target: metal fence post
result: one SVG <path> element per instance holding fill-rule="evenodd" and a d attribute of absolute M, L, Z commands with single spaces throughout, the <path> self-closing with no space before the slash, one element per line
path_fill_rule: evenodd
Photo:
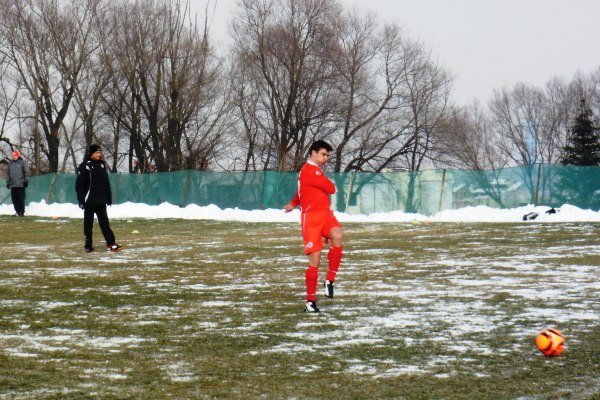
<path fill-rule="evenodd" d="M 540 180 L 542 163 L 539 163 L 538 166 L 538 170 L 536 180 L 536 188 L 535 192 L 534 205 L 536 206 L 538 205 L 539 191 Z"/>
<path fill-rule="evenodd" d="M 45 203 L 49 203 L 52 193 L 53 188 L 56 180 L 57 174 L 58 173 L 54 173 L 48 191 L 45 201 L 47 202 Z"/>
<path fill-rule="evenodd" d="M 353 171 L 351 177 L 348 193 L 345 204 L 345 208 L 344 208 L 343 212 L 346 212 L 348 208 L 350 200 L 350 198 L 352 194 L 356 172 L 357 171 Z"/>
<path fill-rule="evenodd" d="M 439 200 L 438 212 L 442 210 L 443 195 L 444 191 L 445 181 L 446 173 L 446 169 L 443 169 L 442 179 L 441 184 Z"/>
<path fill-rule="evenodd" d="M 186 206 L 188 194 L 189 189 L 190 181 L 191 170 L 187 170 L 186 179 L 184 187 L 184 190 L 182 202 L 182 208 Z"/>

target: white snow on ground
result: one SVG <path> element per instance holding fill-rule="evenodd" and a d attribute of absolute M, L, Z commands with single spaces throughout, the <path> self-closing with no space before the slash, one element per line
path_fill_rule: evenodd
<path fill-rule="evenodd" d="M 3 350 L 8 351 L 17 356 L 29 357 L 33 354 L 41 352 L 72 351 L 72 346 L 74 342 L 79 346 L 110 351 L 115 352 L 124 347 L 130 348 L 140 346 L 146 339 L 135 337 L 94 337 L 86 335 L 82 330 L 63 330 L 54 335 L 28 334 L 4 334 L 0 333 L 0 340 L 12 345 Z"/>
<path fill-rule="evenodd" d="M 445 210 L 429 216 L 398 211 L 365 215 L 360 215 L 341 213 L 335 213 L 340 222 L 372 222 L 377 223 L 396 222 L 522 222 L 523 215 L 534 211 L 540 215 L 533 221 L 527 222 L 600 222 L 600 211 L 585 210 L 566 204 L 557 209 L 560 211 L 555 214 L 545 214 L 551 207 L 529 205 L 511 209 L 500 209 L 483 206 L 467 207 L 455 210 Z M 167 203 L 153 206 L 144 204 L 130 202 L 109 207 L 109 217 L 126 219 L 131 218 L 161 219 L 166 218 L 250 222 L 299 222 L 299 210 L 287 213 L 279 209 L 256 210 L 222 209 L 214 205 L 205 206 L 189 205 L 184 208 Z M 47 204 L 42 202 L 31 202 L 26 208 L 26 215 L 33 216 L 56 218 L 83 218 L 83 212 L 76 204 L 58 203 Z M 0 208 L 0 215 L 14 215 L 14 210 L 12 204 L 2 204 Z"/>
<path fill-rule="evenodd" d="M 407 274 L 427 272 L 430 267 L 446 266 L 447 277 L 442 280 L 434 275 L 395 281 L 373 279 L 368 299 L 381 311 L 390 300 L 405 299 L 405 307 L 373 315 L 360 303 L 344 308 L 326 303 L 320 316 L 300 316 L 298 323 L 285 339 L 262 353 L 310 353 L 315 351 L 330 352 L 365 344 L 382 347 L 391 332 L 397 332 L 405 346 L 421 345 L 429 341 L 458 354 L 446 356 L 424 357 L 420 365 L 398 364 L 393 360 L 351 360 L 346 372 L 375 378 L 435 372 L 438 377 L 452 376 L 452 365 L 458 362 L 471 364 L 475 375 L 486 376 L 485 368 L 466 356 L 473 353 L 490 355 L 490 349 L 477 340 L 496 325 L 506 326 L 506 334 L 514 338 L 515 346 L 528 342 L 536 332 L 527 321 L 539 320 L 542 328 L 548 320 L 563 326 L 576 321 L 592 325 L 600 321 L 597 304 L 589 295 L 600 290 L 596 277 L 597 265 L 569 265 L 569 259 L 581 253 L 600 256 L 600 247 L 589 245 L 575 248 L 568 244 L 546 248 L 539 252 L 519 256 L 464 258 L 460 255 L 448 256 L 431 247 L 432 258 L 426 263 L 406 262 L 404 267 Z M 240 284 L 235 275 L 221 275 L 223 284 L 209 284 L 183 278 L 175 280 L 149 280 L 146 276 L 130 275 L 131 284 L 97 289 L 114 296 L 133 296 L 147 288 L 176 295 L 182 291 L 210 291 L 220 295 L 219 299 L 201 302 L 196 306 L 204 311 L 192 325 L 210 331 L 220 331 L 225 335 L 263 335 L 272 320 L 252 320 L 252 308 L 258 304 L 236 301 L 237 292 L 255 293 L 264 290 L 267 270 Z M 428 216 L 397 212 L 362 215 L 336 214 L 341 222 L 508 222 L 521 223 L 524 214 L 534 211 L 540 216 L 523 229 L 531 232 L 566 229 L 560 226 L 540 225 L 536 223 L 571 222 L 600 222 L 600 212 L 563 205 L 557 214 L 544 214 L 550 207 L 532 206 L 503 210 L 480 206 L 444 211 Z M 104 337 L 84 330 L 54 329 L 46 334 L 30 332 L 28 325 L 21 325 L 17 331 L 0 333 L 1 351 L 13 357 L 43 358 L 55 352 L 73 352 L 80 348 L 91 348 L 109 352 L 122 352 L 144 346 L 149 339 L 135 336 Z M 52 278 L 108 276 L 121 270 L 105 267 L 142 261 L 151 268 L 159 268 L 166 262 L 161 251 L 148 247 L 140 247 L 115 255 L 101 255 L 95 265 L 81 264 L 77 257 L 70 268 L 20 268 L 47 253 L 49 247 L 14 243 L 26 249 L 27 258 L 6 260 L 18 266 L 7 270 L 1 286 L 24 285 L 32 274 L 45 274 Z M 299 224 L 299 212 L 286 213 L 276 209 L 248 211 L 191 205 L 184 208 L 164 203 L 158 206 L 127 203 L 109 207 L 109 217 L 119 219 L 142 218 L 153 219 L 168 218 L 252 222 L 278 222 Z M 176 304 L 172 306 L 125 306 L 103 317 L 109 322 L 122 315 L 136 315 L 128 322 L 130 326 L 161 325 L 175 318 L 186 318 L 197 310 Z M 343 272 L 368 268 L 389 269 L 387 258 L 399 251 L 393 247 L 347 251 L 348 261 Z M 28 204 L 26 215 L 47 218 L 82 218 L 82 211 L 74 204 L 48 204 L 41 202 Z M 160 367 L 174 383 L 196 380 L 192 367 L 182 360 L 165 358 Z M 84 377 L 102 377 L 112 380 L 129 379 L 129 372 L 108 367 L 84 369 Z M 222 241 L 211 241 L 166 248 L 163 252 L 173 252 L 191 247 L 222 249 L 223 258 L 236 252 L 226 251 Z M 54 301 L 31 302 L 30 307 L 43 311 L 78 306 L 78 302 Z M 302 255 L 277 258 L 277 262 L 290 265 L 284 272 L 292 276 L 304 262 Z M 360 298 L 364 293 L 342 282 L 337 293 L 348 298 Z M 498 301 L 502 306 L 517 301 L 531 305 L 519 310 L 505 309 L 488 300 L 506 295 L 506 300 Z M 25 300 L 0 299 L 0 309 L 22 308 L 28 304 Z M 544 306 L 544 299 L 571 299 L 570 306 L 562 308 Z M 248 262 L 258 265 L 268 265 L 275 260 L 247 253 Z M 432 331 L 441 326 L 446 326 L 447 337 L 421 337 L 423 331 Z M 325 323 L 334 327 L 325 334 L 315 335 L 311 327 Z M 239 326 L 228 315 L 234 309 L 248 317 Z M 352 255 L 372 255 L 368 262 L 352 263 Z M 12 205 L 0 205 L 0 215 L 13 215 Z M 287 284 L 298 300 L 304 293 L 293 285 Z M 561 264 L 555 269 L 546 266 L 549 260 L 558 260 Z M 300 373 L 309 373 L 320 368 L 307 366 L 300 369 Z M 483 248 L 489 244 L 472 240 L 469 245 Z M 426 241 L 428 237 L 425 231 L 412 240 Z M 157 258 L 149 259 L 145 253 L 151 249 Z M 72 291 L 84 295 L 88 288 L 84 287 Z M 470 268 L 481 268 L 476 275 L 469 274 Z M 262 354 L 253 350 L 249 354 Z"/>

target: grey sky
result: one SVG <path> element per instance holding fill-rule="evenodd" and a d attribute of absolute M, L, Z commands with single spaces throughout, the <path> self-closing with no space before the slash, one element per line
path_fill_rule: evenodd
<path fill-rule="evenodd" d="M 571 79 L 577 71 L 588 73 L 600 67 L 600 0 L 340 0 L 343 5 L 376 12 L 382 21 L 397 21 L 411 37 L 421 39 L 433 52 L 442 64 L 456 76 L 453 92 L 454 99 L 461 104 L 477 98 L 483 102 L 489 100 L 493 90 L 523 82 L 541 86 L 554 76 Z M 217 0 L 213 29 L 217 36 L 225 36 L 227 22 L 236 5 L 236 0 Z"/>

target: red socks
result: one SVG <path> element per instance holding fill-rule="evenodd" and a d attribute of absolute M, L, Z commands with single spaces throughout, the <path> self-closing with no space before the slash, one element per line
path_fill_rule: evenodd
<path fill-rule="evenodd" d="M 309 265 L 306 270 L 305 275 L 307 295 L 306 300 L 309 301 L 316 301 L 316 294 L 318 283 L 318 267 L 316 267 Z"/>
<path fill-rule="evenodd" d="M 330 246 L 328 253 L 329 268 L 326 279 L 332 282 L 334 281 L 342 260 L 342 247 Z M 307 296 L 306 301 L 316 301 L 316 293 L 318 285 L 318 267 L 309 265 L 306 270 L 305 275 Z"/>
<path fill-rule="evenodd" d="M 332 282 L 335 280 L 342 258 L 342 247 L 330 246 L 328 253 L 329 268 L 326 279 Z"/>

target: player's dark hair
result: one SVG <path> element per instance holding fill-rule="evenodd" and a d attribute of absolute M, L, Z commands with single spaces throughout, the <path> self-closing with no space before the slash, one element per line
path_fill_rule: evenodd
<path fill-rule="evenodd" d="M 324 149 L 330 152 L 333 150 L 332 146 L 323 140 L 318 140 L 314 142 L 313 142 L 309 149 L 309 156 L 314 151 L 318 153 L 320 149 Z"/>

